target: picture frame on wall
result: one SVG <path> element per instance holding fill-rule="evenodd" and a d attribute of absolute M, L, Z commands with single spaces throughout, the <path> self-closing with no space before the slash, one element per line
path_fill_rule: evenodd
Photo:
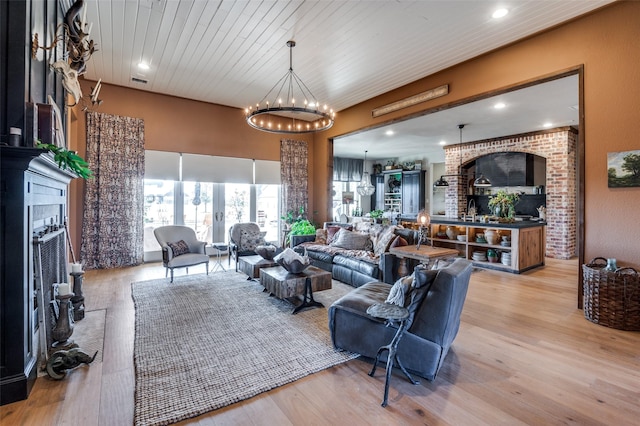
<path fill-rule="evenodd" d="M 67 149 L 66 137 L 65 137 L 63 124 L 62 121 L 62 115 L 54 99 L 48 94 L 48 104 L 50 104 L 54 112 L 55 118 L 55 145 L 62 148 Z"/>
<path fill-rule="evenodd" d="M 348 204 L 346 205 L 353 204 L 354 200 L 354 192 L 348 192 L 344 191 L 346 192 L 342 192 L 342 198 L 343 204 Z"/>
<path fill-rule="evenodd" d="M 612 188 L 635 187 L 640 187 L 640 150 L 632 150 L 634 151 L 612 152 L 607 154 L 607 165 L 608 187 Z"/>

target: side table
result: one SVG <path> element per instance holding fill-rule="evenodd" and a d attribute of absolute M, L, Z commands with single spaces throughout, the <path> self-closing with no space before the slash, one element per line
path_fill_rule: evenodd
<path fill-rule="evenodd" d="M 212 268 L 212 272 L 215 272 L 218 268 L 226 272 L 226 270 L 221 262 L 221 256 L 222 252 L 224 252 L 228 250 L 228 245 L 224 243 L 213 243 L 212 246 L 216 251 L 216 262 Z"/>
<path fill-rule="evenodd" d="M 387 345 L 380 347 L 377 352 L 372 369 L 369 375 L 373 377 L 375 373 L 380 356 L 386 349 L 388 352 L 386 367 L 386 375 L 384 397 L 381 407 L 386 407 L 388 403 L 389 382 L 391 377 L 391 373 L 395 362 L 410 381 L 412 384 L 416 385 L 420 383 L 413 379 L 406 369 L 405 369 L 396 353 L 398 345 L 406 330 L 407 326 L 406 321 L 409 316 L 409 311 L 405 308 L 394 304 L 384 303 L 378 303 L 370 306 L 367 310 L 367 314 L 378 318 L 385 319 L 388 327 L 398 322 L 398 328 L 391 342 Z"/>

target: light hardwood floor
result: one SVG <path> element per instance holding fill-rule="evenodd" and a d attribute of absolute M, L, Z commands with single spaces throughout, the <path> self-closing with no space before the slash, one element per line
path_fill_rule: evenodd
<path fill-rule="evenodd" d="M 210 425 L 415 425 L 512 425 L 523 424 L 640 425 L 640 333 L 611 329 L 588 322 L 576 307 L 577 262 L 548 259 L 545 267 L 519 275 L 490 271 L 475 272 L 472 276 L 459 333 L 436 380 L 413 386 L 396 370 L 392 377 L 388 408 L 380 407 L 384 384 L 384 368 L 379 369 L 375 378 L 369 377 L 370 361 L 357 359 L 184 423 Z M 0 407 L 1 425 L 130 425 L 133 421 L 134 368 L 133 364 L 134 312 L 130 294 L 130 282 L 165 277 L 161 264 L 149 264 L 138 267 L 86 272 L 84 283 L 87 310 L 107 310 L 103 361 L 72 370 L 62 382 L 39 378 L 28 400 Z M 191 274 L 203 272 L 192 267 Z"/>

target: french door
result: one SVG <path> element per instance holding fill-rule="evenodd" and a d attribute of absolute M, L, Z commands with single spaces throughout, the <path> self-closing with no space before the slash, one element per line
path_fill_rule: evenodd
<path fill-rule="evenodd" d="M 170 225 L 184 225 L 193 228 L 199 240 L 211 243 L 228 242 L 228 228 L 236 223 L 253 221 L 257 222 L 267 241 L 277 242 L 280 223 L 279 205 L 280 185 L 254 185 L 246 184 L 151 180 L 145 179 L 145 232 L 144 237 L 145 261 L 161 261 L 161 249 L 156 240 L 152 230 L 159 226 Z"/>

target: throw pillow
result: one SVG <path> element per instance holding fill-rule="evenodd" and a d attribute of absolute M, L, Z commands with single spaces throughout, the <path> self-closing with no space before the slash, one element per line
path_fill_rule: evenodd
<path fill-rule="evenodd" d="M 341 229 L 335 236 L 333 240 L 330 245 L 336 247 L 338 247 L 350 250 L 363 250 L 368 241 L 370 241 L 369 235 L 351 231 L 345 229 Z"/>
<path fill-rule="evenodd" d="M 415 268 L 413 275 L 412 287 L 409 296 L 406 301 L 406 307 L 409 312 L 409 317 L 407 321 L 407 328 L 411 327 L 416 313 L 426 297 L 434 280 L 437 275 L 437 271 L 428 270 L 423 267 L 419 266 Z"/>
<path fill-rule="evenodd" d="M 394 283 L 386 300 L 385 303 L 395 304 L 399 306 L 404 307 L 411 292 L 413 281 L 413 276 L 407 276 L 399 279 Z"/>
<path fill-rule="evenodd" d="M 381 234 L 378 238 L 374 246 L 374 254 L 377 256 L 381 256 L 388 251 L 389 247 L 396 236 L 394 232 L 395 228 L 394 226 L 388 226 Z"/>
<path fill-rule="evenodd" d="M 436 270 L 445 268 L 451 265 L 455 260 L 455 258 L 449 258 L 447 259 L 435 259 L 431 268 L 432 270 Z"/>
<path fill-rule="evenodd" d="M 403 237 L 399 236 L 397 236 L 392 242 L 389 247 L 390 248 L 407 246 L 408 244 L 408 242 Z"/>
<path fill-rule="evenodd" d="M 316 229 L 316 234 L 315 241 L 313 241 L 317 244 L 322 244 L 326 245 L 327 243 L 327 230 L 325 229 Z"/>
<path fill-rule="evenodd" d="M 241 237 L 239 247 L 239 252 L 255 251 L 255 248 L 260 245 L 265 245 L 266 243 L 260 231 L 249 231 L 241 230 Z"/>
<path fill-rule="evenodd" d="M 183 254 L 190 253 L 189 247 L 185 241 L 183 240 L 179 240 L 178 242 L 172 243 L 167 243 L 167 245 L 171 248 L 174 258 Z"/>
<path fill-rule="evenodd" d="M 327 229 L 327 244 L 331 244 L 335 236 L 341 229 L 345 229 L 349 230 L 353 229 L 349 226 L 350 227 L 345 227 L 330 225 L 331 226 L 327 226 L 326 231 Z"/>

